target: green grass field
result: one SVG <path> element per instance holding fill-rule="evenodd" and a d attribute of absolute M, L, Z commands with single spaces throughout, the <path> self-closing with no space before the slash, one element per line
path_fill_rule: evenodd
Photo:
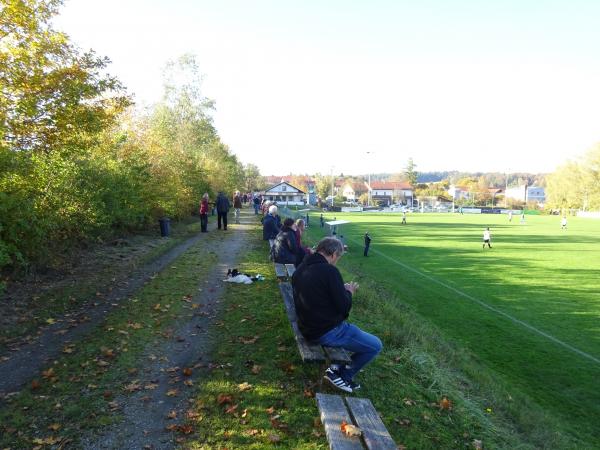
<path fill-rule="evenodd" d="M 351 251 L 342 260 L 341 267 L 348 266 L 350 272 L 370 278 L 396 295 L 406 304 L 437 328 L 448 341 L 468 350 L 481 364 L 495 373 L 515 395 L 523 395 L 560 422 L 561 431 L 581 439 L 582 448 L 599 448 L 600 438 L 600 220 L 570 218 L 568 231 L 560 230 L 560 216 L 528 216 L 525 225 L 516 216 L 510 224 L 504 215 L 409 214 L 407 225 L 401 225 L 400 214 L 335 213 L 335 217 L 352 221 L 339 229 Z M 368 259 L 362 256 L 362 236 L 368 230 L 373 239 Z M 482 249 L 482 232 L 487 225 L 492 231 L 492 249 Z M 314 239 L 328 230 L 318 228 L 318 215 L 312 215 L 310 236 Z M 334 214 L 330 213 L 325 219 L 332 219 Z"/>

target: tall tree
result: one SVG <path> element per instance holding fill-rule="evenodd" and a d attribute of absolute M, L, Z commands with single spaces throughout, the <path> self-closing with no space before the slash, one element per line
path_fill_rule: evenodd
<path fill-rule="evenodd" d="M 82 53 L 70 43 L 66 35 L 53 29 L 51 22 L 62 4 L 62 0 L 1 0 L 0 6 L 0 143 L 13 150 L 50 151 L 79 148 L 89 145 L 92 138 L 112 124 L 117 114 L 130 103 L 119 80 L 103 73 L 109 59 L 97 57 L 93 51 Z"/>
<path fill-rule="evenodd" d="M 417 185 L 418 172 L 415 170 L 416 166 L 414 162 L 412 156 L 408 161 L 404 172 L 409 183 L 413 188 Z"/>

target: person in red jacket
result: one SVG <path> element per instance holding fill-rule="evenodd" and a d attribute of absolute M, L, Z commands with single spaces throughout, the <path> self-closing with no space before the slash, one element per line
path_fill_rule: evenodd
<path fill-rule="evenodd" d="M 201 224 L 201 232 L 207 232 L 208 217 L 209 203 L 209 197 L 208 193 L 204 193 L 201 200 L 200 205 L 199 211 Z"/>

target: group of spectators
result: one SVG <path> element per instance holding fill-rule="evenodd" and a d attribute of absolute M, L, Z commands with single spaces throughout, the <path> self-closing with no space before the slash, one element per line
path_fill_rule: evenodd
<path fill-rule="evenodd" d="M 254 195 L 250 193 L 246 193 L 242 194 L 236 190 L 232 198 L 232 203 L 223 192 L 219 192 L 216 198 L 215 202 L 209 202 L 209 193 L 204 193 L 200 202 L 199 211 L 201 226 L 201 232 L 207 232 L 208 218 L 209 211 L 217 214 L 217 229 L 227 230 L 228 222 L 228 214 L 233 203 L 235 223 L 239 224 L 240 213 L 241 207 L 251 201 L 256 202 L 257 197 L 261 201 L 259 196 Z"/>
<path fill-rule="evenodd" d="M 313 253 L 312 248 L 302 245 L 302 236 L 305 230 L 305 223 L 304 219 L 297 219 L 287 218 L 282 222 L 276 205 L 272 204 L 267 206 L 266 213 L 263 218 L 263 239 L 269 242 L 271 259 L 276 263 L 300 265 L 305 256 Z"/>
<path fill-rule="evenodd" d="M 341 347 L 352 353 L 351 362 L 346 365 L 333 364 L 325 370 L 324 379 L 337 389 L 350 393 L 360 389 L 360 384 L 354 381 L 354 376 L 382 350 L 382 344 L 379 338 L 362 330 L 347 321 L 352 305 L 352 298 L 359 286 L 356 282 L 345 283 L 336 265 L 344 253 L 344 244 L 334 237 L 325 237 L 319 242 L 314 251 L 301 243 L 305 227 L 304 219 L 285 218 L 282 223 L 276 204 L 267 204 L 264 209 L 263 226 L 263 239 L 269 242 L 271 258 L 275 263 L 294 264 L 297 268 L 292 277 L 292 285 L 299 330 L 309 342 L 332 347 Z"/>

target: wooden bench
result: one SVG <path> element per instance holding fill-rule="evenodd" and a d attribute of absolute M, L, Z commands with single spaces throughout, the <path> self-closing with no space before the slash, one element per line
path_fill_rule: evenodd
<path fill-rule="evenodd" d="M 295 271 L 295 266 L 292 264 L 288 264 L 274 263 L 275 271 L 277 278 L 281 280 L 286 280 L 291 279 L 292 276 Z"/>
<path fill-rule="evenodd" d="M 396 450 L 397 447 L 370 400 L 363 398 L 343 397 L 336 395 L 317 393 L 316 399 L 321 419 L 331 450 L 361 450 L 365 449 L 374 450 Z M 362 431 L 362 436 L 349 436 L 343 432 L 341 426 L 344 421 L 348 424 L 357 426 Z"/>

